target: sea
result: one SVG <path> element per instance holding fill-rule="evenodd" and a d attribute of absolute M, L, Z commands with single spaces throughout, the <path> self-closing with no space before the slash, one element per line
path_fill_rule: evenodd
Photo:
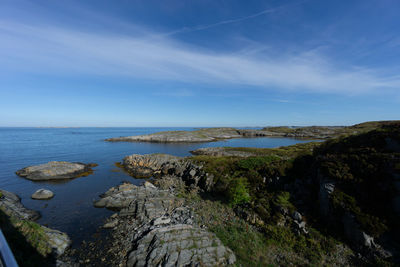
<path fill-rule="evenodd" d="M 221 146 L 271 148 L 296 144 L 309 141 L 289 138 L 243 138 L 204 143 L 159 143 L 137 142 L 105 142 L 105 138 L 148 134 L 161 131 L 182 130 L 194 130 L 194 128 L 146 128 L 142 127 L 112 128 L 22 128 L 0 127 L 0 189 L 10 191 L 20 196 L 24 207 L 41 212 L 41 217 L 37 222 L 44 225 L 67 233 L 73 241 L 72 247 L 77 246 L 84 240 L 90 240 L 97 234 L 97 230 L 113 212 L 103 208 L 94 208 L 93 202 L 99 199 L 99 195 L 105 192 L 110 188 L 126 181 L 139 185 L 145 181 L 131 177 L 114 165 L 121 161 L 125 156 L 133 154 L 165 153 L 177 156 L 189 156 L 191 151 L 203 147 L 217 147 Z M 54 182 L 53 181 L 35 182 L 19 177 L 14 173 L 18 170 L 25 167 L 49 162 L 50 161 L 62 161 L 92 163 L 97 163 L 93 174 L 85 177 Z M 55 195 L 51 200 L 31 200 L 31 195 L 40 188 L 50 189 Z"/>

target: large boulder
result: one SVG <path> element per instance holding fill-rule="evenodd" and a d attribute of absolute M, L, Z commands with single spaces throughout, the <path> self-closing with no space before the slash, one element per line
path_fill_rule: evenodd
<path fill-rule="evenodd" d="M 32 199 L 43 200 L 51 199 L 54 195 L 54 193 L 52 191 L 44 189 L 39 189 L 32 194 Z"/>
<path fill-rule="evenodd" d="M 71 163 L 63 161 L 53 161 L 44 164 L 26 167 L 22 169 L 17 171 L 16 174 L 20 176 L 28 179 L 37 181 L 46 180 L 69 179 L 83 176 L 87 176 L 93 172 L 91 168 L 97 166 L 97 164 Z"/>
<path fill-rule="evenodd" d="M 32 210 L 26 208 L 22 205 L 20 197 L 13 193 L 4 190 L 0 190 L 0 209 L 7 215 L 22 220 L 36 220 L 40 218 L 40 216 L 39 212 Z"/>

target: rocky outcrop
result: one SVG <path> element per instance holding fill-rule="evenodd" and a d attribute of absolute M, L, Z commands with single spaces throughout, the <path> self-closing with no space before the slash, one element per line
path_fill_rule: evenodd
<path fill-rule="evenodd" d="M 46 180 L 69 179 L 83 176 L 87 176 L 93 172 L 91 168 L 98 165 L 96 164 L 73 163 L 61 161 L 53 161 L 45 164 L 38 165 L 26 167 L 22 169 L 17 171 L 16 174 L 21 177 L 36 181 Z"/>
<path fill-rule="evenodd" d="M 21 220 L 36 220 L 40 218 L 40 214 L 37 212 L 26 208 L 22 205 L 20 197 L 13 193 L 4 190 L 0 190 L 0 208 L 6 215 L 14 217 Z"/>
<path fill-rule="evenodd" d="M 165 164 L 172 164 L 179 161 L 181 158 L 165 154 L 152 154 L 142 155 L 134 154 L 124 158 L 122 163 L 125 169 L 133 176 L 138 177 L 148 178 L 156 174 L 161 172 L 162 169 Z"/>
<path fill-rule="evenodd" d="M 235 263 L 235 256 L 231 251 L 221 244 L 220 240 L 212 234 L 201 228 L 186 224 L 176 224 L 159 227 L 136 236 L 134 246 L 136 249 L 129 254 L 128 259 L 127 266 L 217 266 L 221 266 Z"/>
<path fill-rule="evenodd" d="M 54 195 L 54 193 L 52 191 L 44 189 L 40 189 L 31 195 L 32 199 L 43 200 L 51 199 Z"/>
<path fill-rule="evenodd" d="M 163 179 L 159 181 L 159 185 L 163 184 L 162 188 L 166 188 L 167 184 L 166 183 L 167 181 L 171 182 L 170 186 L 174 186 L 174 183 L 179 183 L 182 181 L 188 186 L 194 188 L 199 188 L 206 191 L 210 190 L 214 182 L 213 180 L 213 176 L 206 173 L 202 170 L 202 166 L 199 166 L 190 161 L 186 160 L 186 159 L 163 154 L 149 154 L 143 155 L 133 154 L 135 155 L 128 156 L 123 159 L 122 165 L 133 177 L 152 177 L 156 178 L 156 183 L 158 183 L 157 178 L 168 176 L 172 179 Z M 171 177 L 176 177 L 175 179 Z"/>
<path fill-rule="evenodd" d="M 159 189 L 147 181 L 143 186 L 136 186 L 128 183 L 112 188 L 102 195 L 102 198 L 93 204 L 97 207 L 106 207 L 120 212 L 111 216 L 107 224 L 113 228 L 112 236 L 112 243 L 107 251 L 115 258 L 110 264 L 125 266 L 221 266 L 235 263 L 236 259 L 231 250 L 222 245 L 221 241 L 213 234 L 195 224 L 193 218 L 193 211 L 184 205 L 183 200 L 175 197 L 171 191 Z"/>

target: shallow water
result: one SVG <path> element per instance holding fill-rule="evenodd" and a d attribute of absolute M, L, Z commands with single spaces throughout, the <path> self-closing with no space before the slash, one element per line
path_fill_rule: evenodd
<path fill-rule="evenodd" d="M 230 146 L 235 147 L 260 147 L 269 148 L 290 145 L 307 141 L 288 138 L 243 138 L 207 143 L 178 144 L 110 142 L 105 142 L 104 139 L 112 137 L 138 135 L 170 130 L 193 130 L 193 128 L 0 128 L 0 188 L 18 194 L 22 199 L 22 203 L 28 208 L 40 211 L 42 218 L 37 222 L 68 233 L 76 246 L 84 239 L 89 239 L 103 222 L 104 218 L 113 213 L 105 209 L 97 209 L 93 207 L 93 202 L 102 193 L 126 180 L 139 185 L 143 180 L 132 178 L 114 166 L 115 162 L 119 162 L 126 156 L 132 154 L 165 153 L 180 156 L 190 155 L 189 151 L 204 147 Z M 94 163 L 99 164 L 92 175 L 62 182 L 35 182 L 16 176 L 15 171 L 24 167 L 59 160 L 75 162 Z M 31 194 L 41 187 L 52 190 L 56 195 L 52 200 L 31 200 Z"/>

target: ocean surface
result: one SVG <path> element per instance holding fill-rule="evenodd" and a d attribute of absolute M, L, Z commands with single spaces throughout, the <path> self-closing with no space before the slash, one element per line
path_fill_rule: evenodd
<path fill-rule="evenodd" d="M 57 128 L 0 128 L 0 188 L 18 194 L 22 199 L 22 203 L 28 208 L 39 211 L 42 216 L 37 222 L 50 227 L 68 233 L 73 241 L 73 246 L 77 246 L 83 240 L 88 240 L 95 234 L 97 229 L 112 212 L 105 209 L 93 208 L 93 201 L 98 199 L 100 194 L 126 180 L 139 185 L 144 180 L 132 178 L 115 166 L 115 162 L 121 162 L 124 157 L 131 154 L 166 153 L 178 156 L 186 156 L 191 155 L 189 151 L 204 147 L 230 146 L 235 147 L 257 147 L 270 148 L 289 145 L 307 141 L 288 138 L 244 138 L 206 143 L 178 144 L 111 142 L 103 141 L 107 138 L 123 136 L 147 134 L 161 131 L 178 130 L 193 130 L 194 128 Z M 50 161 L 64 161 L 90 163 L 96 163 L 100 166 L 94 168 L 94 174 L 84 177 L 56 182 L 35 182 L 16 176 L 15 171 L 27 166 L 45 163 Z M 30 197 L 36 190 L 41 188 L 49 189 L 55 193 L 54 199 L 46 200 L 34 200 Z"/>

